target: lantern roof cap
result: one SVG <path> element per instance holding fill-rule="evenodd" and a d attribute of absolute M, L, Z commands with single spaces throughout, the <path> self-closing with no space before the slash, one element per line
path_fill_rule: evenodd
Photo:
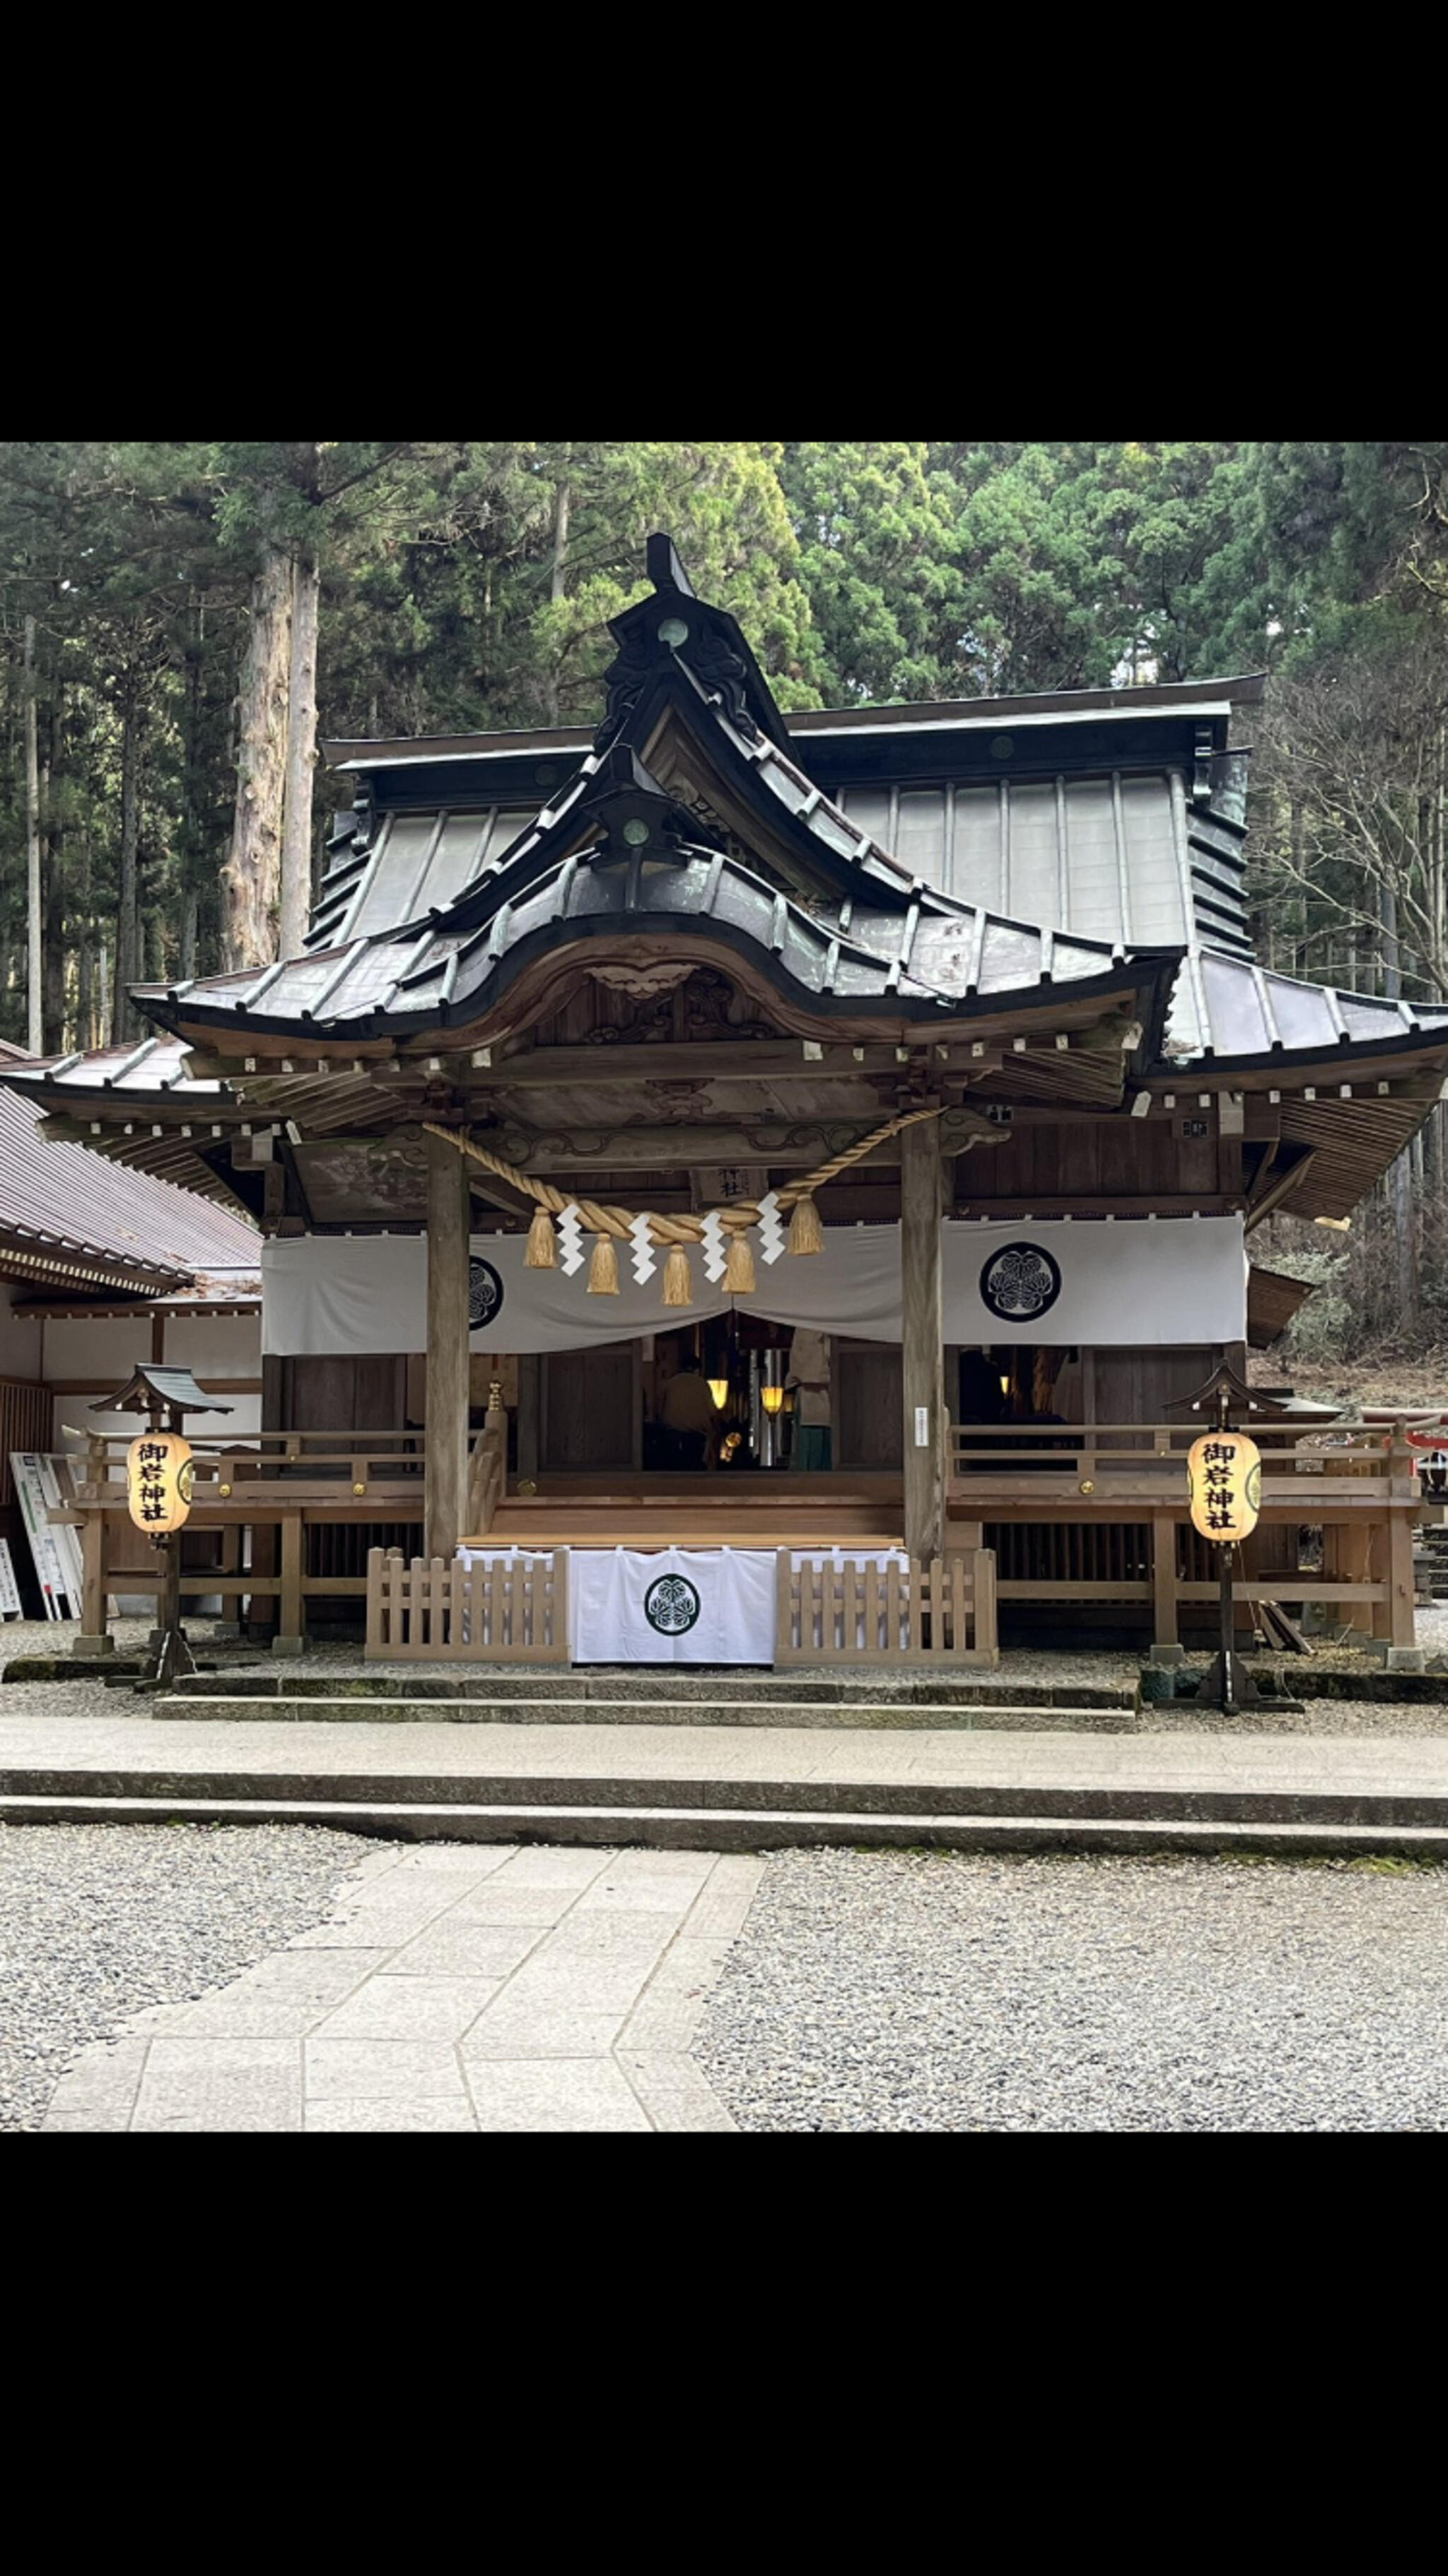
<path fill-rule="evenodd" d="M 177 1411 L 228 1413 L 234 1409 L 200 1388 L 192 1371 L 182 1368 L 142 1364 L 122 1388 L 91 1406 L 91 1410 L 107 1412 L 151 1412 L 164 1405 Z"/>

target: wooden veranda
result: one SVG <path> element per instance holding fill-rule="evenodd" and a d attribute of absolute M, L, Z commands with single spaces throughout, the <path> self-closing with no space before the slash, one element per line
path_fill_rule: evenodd
<path fill-rule="evenodd" d="M 1219 1592 L 1214 1549 L 1193 1530 L 1187 1508 L 1185 1456 L 1200 1423 L 1008 1426 L 988 1432 L 957 1428 L 950 1434 L 947 1547 L 994 1549 L 1001 1602 L 1116 1608 L 1125 1618 L 1150 1608 L 1153 1644 L 1178 1644 L 1183 1606 L 1215 1603 Z M 1259 1529 L 1241 1551 L 1235 1598 L 1247 1609 L 1264 1600 L 1301 1608 L 1320 1606 L 1326 1616 L 1398 1647 L 1412 1647 L 1414 1636 L 1413 1532 L 1422 1504 L 1411 1452 L 1399 1432 L 1335 1434 L 1276 1421 L 1252 1428 L 1264 1461 Z"/>
<path fill-rule="evenodd" d="M 1213 1554 L 1190 1528 L 1183 1458 L 1197 1426 L 1133 1424 L 951 1430 L 943 1466 L 946 1560 L 992 1553 L 1000 1605 L 1104 1611 L 1157 1646 L 1180 1642 L 1183 1610 L 1205 1609 L 1218 1598 Z M 307 1632 L 310 1605 L 365 1602 L 371 1550 L 412 1555 L 425 1531 L 427 1450 L 424 1434 L 272 1433 L 233 1443 L 196 1443 L 197 1475 L 184 1594 L 223 1599 L 295 1651 Z M 527 1494 L 505 1472 L 505 1417 L 493 1413 L 470 1444 L 466 1464 L 465 1537 L 537 1554 L 591 1546 L 900 1549 L 903 1536 L 903 1482 L 890 1471 L 868 1476 L 554 1476 Z M 1235 1594 L 1247 1613 L 1261 1601 L 1307 1609 L 1397 1647 L 1413 1645 L 1413 1531 L 1423 1506 L 1410 1452 L 1399 1431 L 1336 1434 L 1274 1421 L 1256 1432 L 1265 1460 L 1261 1526 L 1244 1551 Z M 111 1539 L 125 1521 L 124 1439 L 97 1435 L 78 1479 L 72 1519 L 83 1528 L 86 1635 L 106 1633 L 108 1593 L 156 1590 L 159 1576 L 111 1573 Z"/>

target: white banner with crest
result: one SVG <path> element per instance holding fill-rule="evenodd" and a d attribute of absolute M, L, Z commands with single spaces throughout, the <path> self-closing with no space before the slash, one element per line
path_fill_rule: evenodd
<path fill-rule="evenodd" d="M 966 1346 L 1012 1343 L 1114 1347 L 1233 1342 L 1245 1337 L 1247 1264 L 1241 1217 L 1199 1219 L 949 1222 L 942 1229 L 943 1341 Z M 623 1259 L 618 1295 L 589 1295 L 586 1271 L 528 1270 L 523 1235 L 474 1237 L 471 1247 L 472 1342 L 475 1350 L 527 1354 L 587 1347 L 687 1325 L 738 1308 L 775 1321 L 890 1344 L 901 1336 L 900 1231 L 894 1224 L 825 1229 L 822 1252 L 757 1263 L 757 1292 L 736 1300 L 709 1285 L 697 1250 L 690 1254 L 695 1303 L 684 1309 L 662 1307 L 658 1277 L 637 1284 Z M 263 1349 L 278 1354 L 404 1353 L 425 1349 L 427 1240 L 419 1236 L 280 1238 L 263 1246 Z"/>

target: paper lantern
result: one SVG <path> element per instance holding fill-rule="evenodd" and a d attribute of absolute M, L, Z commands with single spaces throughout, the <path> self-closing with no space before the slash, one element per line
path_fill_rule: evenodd
<path fill-rule="evenodd" d="M 1222 1545 L 1236 1543 L 1252 1535 L 1260 1514 L 1262 1465 L 1257 1443 L 1243 1433 L 1218 1430 L 1195 1440 L 1186 1459 L 1191 1520 L 1198 1533 Z"/>
<path fill-rule="evenodd" d="M 139 1528 L 158 1538 L 182 1528 L 190 1515 L 195 1463 L 189 1442 L 178 1433 L 148 1432 L 131 1443 L 127 1456 L 128 1507 L 131 1520 Z"/>
<path fill-rule="evenodd" d="M 785 1392 L 782 1386 L 774 1384 L 764 1384 L 759 1391 L 765 1412 L 771 1416 L 776 1415 L 783 1409 Z"/>

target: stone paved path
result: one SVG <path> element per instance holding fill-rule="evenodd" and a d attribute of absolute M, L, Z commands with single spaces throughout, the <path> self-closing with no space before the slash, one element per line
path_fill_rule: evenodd
<path fill-rule="evenodd" d="M 619 1851 L 436 1844 L 370 1856 L 333 1916 L 218 1991 L 186 2005 L 156 2007 L 132 2020 L 124 2037 L 89 2048 L 53 2094 L 46 2131 L 732 2131 L 734 2124 L 687 2053 L 707 1992 L 748 1909 L 762 1866 L 753 1858 L 650 1850 Z"/>

